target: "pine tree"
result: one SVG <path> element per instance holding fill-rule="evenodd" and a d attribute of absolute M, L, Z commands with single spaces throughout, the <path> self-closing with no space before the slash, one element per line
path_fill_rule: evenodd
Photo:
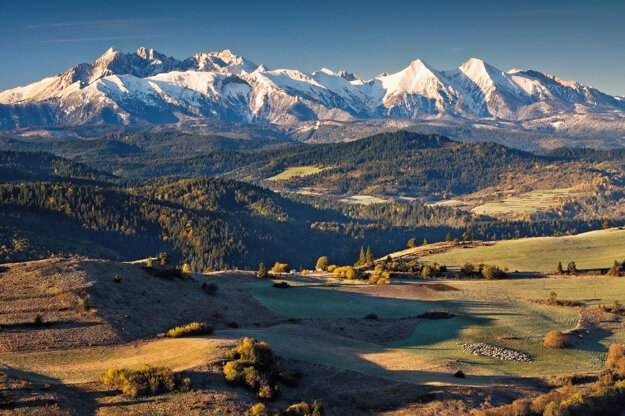
<path fill-rule="evenodd" d="M 360 266 L 365 264 L 366 262 L 366 258 L 365 251 L 363 246 L 361 246 L 360 255 L 359 254 L 359 259 L 356 263 L 355 266 Z"/>
<path fill-rule="evenodd" d="M 372 253 L 370 247 L 367 247 L 366 256 L 366 265 L 369 266 L 373 266 L 374 262 L 373 254 Z"/>
<path fill-rule="evenodd" d="M 562 264 L 560 261 L 557 266 L 557 273 L 559 274 L 563 274 L 563 269 Z"/>
<path fill-rule="evenodd" d="M 427 238 L 424 238 L 422 245 L 427 245 L 428 243 L 428 242 Z"/>
<path fill-rule="evenodd" d="M 262 261 L 259 265 L 259 267 L 257 275 L 258 278 L 266 278 L 268 275 L 266 267 Z"/>
<path fill-rule="evenodd" d="M 576 265 L 574 261 L 571 261 L 567 266 L 567 272 L 570 274 L 575 274 L 577 271 Z"/>
<path fill-rule="evenodd" d="M 448 232 L 445 239 L 446 242 L 450 242 L 452 241 L 452 237 L 450 233 Z"/>

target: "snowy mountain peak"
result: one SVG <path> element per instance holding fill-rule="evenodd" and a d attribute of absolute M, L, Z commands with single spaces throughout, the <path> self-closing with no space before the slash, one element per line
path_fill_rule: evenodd
<path fill-rule="evenodd" d="M 263 65 L 259 66 L 227 49 L 220 52 L 198 53 L 181 61 L 142 46 L 134 53 L 125 54 L 113 46 L 92 63 L 78 64 L 63 73 L 23 87 L 19 87 L 0 93 L 0 129 L 11 129 L 28 126 L 38 126 L 89 124 L 146 124 L 175 123 L 183 120 L 204 119 L 285 124 L 313 120 L 332 120 L 345 122 L 361 119 L 396 118 L 419 119 L 450 119 L 484 123 L 534 123 L 542 118 L 606 114 L 605 118 L 625 117 L 625 100 L 621 97 L 613 97 L 582 84 L 532 70 L 512 70 L 504 72 L 478 58 L 472 58 L 456 69 L 440 71 L 418 58 L 395 74 L 384 73 L 366 82 L 345 71 L 335 72 L 325 68 L 311 74 L 289 69 L 270 70 Z"/>
<path fill-rule="evenodd" d="M 350 73 L 344 70 L 340 70 L 337 75 L 341 77 L 350 82 L 355 81 L 359 81 L 358 77 L 356 77 L 356 75 L 352 73 Z"/>

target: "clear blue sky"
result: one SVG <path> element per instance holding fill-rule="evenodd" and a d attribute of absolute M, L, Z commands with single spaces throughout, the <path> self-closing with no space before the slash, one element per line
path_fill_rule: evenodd
<path fill-rule="evenodd" d="M 159 0 L 145 1 L 119 0 L 89 1 L 18 1 L 0 0 L 0 90 L 26 84 L 59 73 L 80 62 L 91 62 L 112 45 L 130 53 L 143 45 L 178 58 L 185 58 L 199 51 L 208 52 L 227 48 L 259 64 L 263 63 L 272 68 L 294 68 L 309 72 L 325 67 L 335 70 L 345 69 L 365 79 L 386 71 L 399 71 L 417 57 L 440 69 L 455 68 L 471 57 L 479 57 L 503 70 L 514 68 L 534 69 L 589 84 L 610 94 L 625 95 L 625 0 L 601 1 L 479 1 L 342 1 L 256 1 L 245 2 L 234 0 L 208 1 Z"/>

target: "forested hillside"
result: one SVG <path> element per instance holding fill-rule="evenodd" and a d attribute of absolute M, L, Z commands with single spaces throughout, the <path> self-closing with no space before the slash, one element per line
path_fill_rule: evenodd
<path fill-rule="evenodd" d="M 492 143 L 460 143 L 440 136 L 398 131 L 385 133 L 346 143 L 308 145 L 272 139 L 243 139 L 220 136 L 201 136 L 171 133 L 140 133 L 127 135 L 117 134 L 87 141 L 83 140 L 34 142 L 27 143 L 11 139 L 0 140 L 0 149 L 46 151 L 84 163 L 94 168 L 128 178 L 174 176 L 186 177 L 221 176 L 260 184 L 278 190 L 314 188 L 316 192 L 331 195 L 349 195 L 362 194 L 389 197 L 403 196 L 427 201 L 469 194 L 488 188 L 506 189 L 568 187 L 592 182 L 607 175 L 612 182 L 623 169 L 624 153 L 618 150 L 602 151 L 583 149 L 557 149 L 541 155 L 508 148 Z M 308 166 L 324 169 L 317 173 L 302 177 L 296 176 L 280 180 L 267 180 L 289 168 Z"/>
<path fill-rule="evenodd" d="M 227 179 L 202 177 L 187 179 L 169 177 L 145 180 L 131 180 L 107 176 L 77 163 L 41 153 L 0 152 L 0 170 L 13 173 L 15 179 L 0 185 L 0 261 L 5 262 L 72 254 L 128 260 L 144 257 L 163 251 L 171 252 L 174 264 L 187 263 L 195 270 L 241 267 L 248 268 L 256 267 L 258 263 L 287 262 L 294 266 L 311 267 L 319 256 L 328 254 L 333 262 L 347 264 L 354 261 L 361 246 L 370 246 L 376 254 L 401 249 L 410 237 L 432 241 L 442 241 L 448 233 L 457 238 L 465 231 L 479 238 L 496 239 L 583 231 L 601 227 L 601 220 L 555 220 L 532 222 L 503 222 L 442 206 L 433 207 L 414 203 L 361 206 L 310 196 L 292 195 L 288 198 L 258 186 Z"/>

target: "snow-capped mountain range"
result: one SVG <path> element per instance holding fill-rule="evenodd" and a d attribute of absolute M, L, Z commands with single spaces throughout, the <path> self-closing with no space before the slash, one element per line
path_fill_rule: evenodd
<path fill-rule="evenodd" d="M 193 120 L 210 119 L 286 125 L 303 121 L 320 120 L 348 121 L 393 118 L 419 120 L 470 120 L 482 123 L 527 123 L 539 119 L 560 120 L 564 117 L 591 114 L 625 117 L 625 98 L 607 95 L 591 87 L 532 70 L 512 70 L 504 72 L 479 59 L 472 58 L 456 69 L 439 71 L 416 59 L 405 69 L 394 74 L 382 74 L 371 80 L 362 80 L 344 71 L 336 73 L 325 68 L 310 74 L 290 69 L 271 70 L 225 50 L 221 52 L 200 53 L 181 61 L 144 47 L 128 55 L 112 47 L 92 64 L 79 64 L 63 73 L 23 87 L 18 87 L 0 93 L 0 129 L 14 129 L 23 127 L 104 124 L 162 124 Z"/>

